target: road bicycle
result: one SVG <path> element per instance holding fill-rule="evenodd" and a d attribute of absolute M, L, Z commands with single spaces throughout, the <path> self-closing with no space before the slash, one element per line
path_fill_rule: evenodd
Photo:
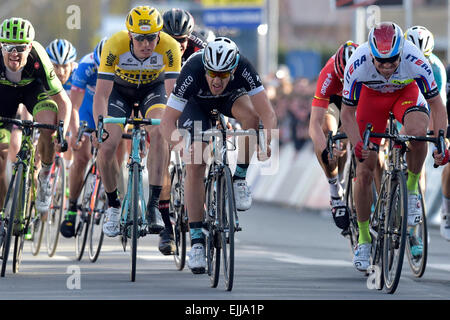
<path fill-rule="evenodd" d="M 210 278 L 211 287 L 217 287 L 219 281 L 220 267 L 222 261 L 223 276 L 226 290 L 231 291 L 233 286 L 234 276 L 235 248 L 235 233 L 242 230 L 240 225 L 235 202 L 231 170 L 228 165 L 228 141 L 227 137 L 234 136 L 256 136 L 259 141 L 264 141 L 262 126 L 260 126 L 258 131 L 252 129 L 248 130 L 227 130 L 227 124 L 223 115 L 215 109 L 210 112 L 211 119 L 216 126 L 212 129 L 200 132 L 203 141 L 208 141 L 212 147 L 212 160 L 207 169 L 205 184 L 205 211 L 202 231 L 205 235 L 207 268 L 207 273 Z M 233 143 L 234 150 L 236 149 Z M 264 153 L 265 148 L 262 149 Z"/>
<path fill-rule="evenodd" d="M 146 216 L 146 203 L 144 197 L 142 175 L 142 171 L 144 167 L 142 163 L 142 154 L 145 154 L 146 132 L 141 126 L 160 125 L 160 119 L 148 119 L 138 118 L 138 109 L 135 103 L 133 108 L 134 114 L 134 118 L 119 117 L 103 118 L 103 116 L 99 116 L 98 123 L 98 132 L 97 136 L 99 144 L 110 136 L 104 128 L 104 124 L 110 123 L 126 125 L 129 124 L 133 125 L 131 136 L 132 140 L 131 147 L 131 151 L 127 165 L 128 171 L 128 176 L 127 189 L 122 206 L 120 222 L 120 229 L 121 241 L 125 252 L 129 238 L 131 241 L 131 269 L 130 278 L 133 283 L 136 278 L 137 252 L 138 239 L 148 234 L 147 228 L 148 224 Z"/>
<path fill-rule="evenodd" d="M 20 120 L 0 117 L 0 122 L 15 125 L 22 130 L 22 137 L 20 149 L 16 157 L 17 161 L 13 165 L 13 172 L 6 195 L 3 210 L 3 214 L 0 220 L 1 254 L 2 264 L 1 273 L 1 277 L 5 276 L 7 263 L 9 256 L 12 237 L 15 236 L 14 243 L 12 268 L 13 273 L 17 273 L 19 269 L 22 257 L 25 235 L 29 229 L 31 239 L 37 239 L 42 240 L 42 231 L 43 223 L 42 216 L 36 212 L 34 204 L 36 197 L 35 152 L 34 139 L 38 129 L 57 130 L 57 141 L 62 147 L 62 152 L 67 151 L 67 143 L 63 137 L 63 121 L 60 121 L 58 125 L 53 125 L 34 122 L 30 120 Z M 51 177 L 52 189 L 52 201 L 50 209 L 47 215 L 51 220 L 53 211 L 63 210 L 63 201 L 61 201 L 61 196 L 54 196 L 57 191 L 63 193 L 62 198 L 64 197 L 64 177 L 57 172 L 64 172 L 64 163 L 55 161 L 54 165 L 58 168 L 54 170 L 55 175 Z"/>
<path fill-rule="evenodd" d="M 375 211 L 371 216 L 369 226 L 372 239 L 371 265 L 377 267 L 378 273 L 378 289 L 385 288 L 387 293 L 394 293 L 398 285 L 401 274 L 405 249 L 409 235 L 407 223 L 408 211 L 408 204 L 406 184 L 406 167 L 405 154 L 408 149 L 408 142 L 412 141 L 433 142 L 437 147 L 440 154 L 445 147 L 443 130 L 440 129 L 438 137 L 423 137 L 399 134 L 393 113 L 389 115 L 388 127 L 385 133 L 371 133 L 371 124 L 368 125 L 364 133 L 364 148 L 368 148 L 369 137 L 374 137 L 387 139 L 387 153 L 380 191 L 375 207 Z M 423 231 L 422 236 L 426 235 L 426 218 L 423 211 L 417 228 Z M 420 259 L 423 270 L 426 260 L 426 252 L 423 252 Z"/>

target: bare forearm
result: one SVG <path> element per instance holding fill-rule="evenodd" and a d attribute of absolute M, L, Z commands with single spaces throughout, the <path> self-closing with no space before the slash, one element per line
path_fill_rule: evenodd
<path fill-rule="evenodd" d="M 358 126 L 357 124 L 355 112 L 356 108 L 352 107 L 342 106 L 341 120 L 343 129 L 353 146 L 355 146 L 361 139 Z"/>

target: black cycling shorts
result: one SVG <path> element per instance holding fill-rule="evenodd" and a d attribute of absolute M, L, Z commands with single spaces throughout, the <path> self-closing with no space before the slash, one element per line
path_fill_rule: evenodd
<path fill-rule="evenodd" d="M 238 98 L 244 95 L 247 95 L 247 91 L 243 89 L 236 89 L 229 95 L 225 97 L 212 98 L 208 99 L 194 98 L 189 99 L 178 121 L 178 128 L 190 130 L 191 136 L 196 136 L 194 132 L 200 130 L 205 131 L 213 127 L 210 114 L 213 109 L 217 109 L 222 114 L 228 117 L 233 118 L 231 110 L 234 103 Z"/>
<path fill-rule="evenodd" d="M 167 97 L 164 82 L 158 82 L 156 84 L 141 90 L 126 88 L 116 84 L 114 84 L 112 91 L 109 97 L 108 108 L 108 116 L 113 117 L 131 117 L 134 104 L 138 103 L 140 112 L 142 117 L 146 118 L 149 111 L 158 108 L 166 108 Z"/>
<path fill-rule="evenodd" d="M 16 118 L 18 107 L 20 103 L 24 104 L 30 114 L 34 115 L 40 111 L 45 110 L 51 110 L 57 113 L 57 104 L 47 94 L 43 84 L 39 80 L 35 80 L 28 85 L 17 87 L 6 85 L 0 85 L 0 95 L 1 99 L 0 106 L 0 116 L 10 118 Z M 10 124 L 6 127 L 0 124 L 1 127 L 11 130 L 12 126 Z"/>

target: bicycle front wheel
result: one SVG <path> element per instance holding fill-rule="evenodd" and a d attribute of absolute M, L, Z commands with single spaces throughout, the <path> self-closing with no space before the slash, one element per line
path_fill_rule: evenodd
<path fill-rule="evenodd" d="M 81 260 L 84 253 L 85 248 L 87 240 L 90 220 L 92 195 L 93 195 L 96 178 L 96 175 L 92 171 L 92 167 L 88 172 L 86 176 L 84 181 L 81 202 L 81 215 L 77 215 L 77 219 L 75 231 L 76 245 L 76 254 L 77 260 Z"/>
<path fill-rule="evenodd" d="M 11 200 L 7 199 L 6 202 L 7 206 L 4 207 L 8 208 L 9 204 L 8 202 L 11 201 L 11 205 L 7 211 L 7 215 L 6 220 L 7 222 L 3 246 L 2 262 L 1 277 L 5 276 L 6 269 L 11 243 L 13 233 L 17 235 L 18 230 L 22 224 L 20 215 L 23 214 L 24 207 L 25 191 L 24 178 L 23 174 L 24 172 L 24 168 L 23 164 L 19 164 L 17 168 L 16 174 L 14 179 L 14 183 L 11 183 L 9 187 L 14 186 L 14 192 Z M 17 271 L 16 270 L 15 263 L 13 263 L 13 272 Z"/>
<path fill-rule="evenodd" d="M 407 244 L 406 246 L 407 250 L 408 261 L 411 268 L 412 272 L 415 277 L 422 277 L 425 271 L 427 262 L 428 240 L 427 222 L 426 215 L 426 209 L 424 195 L 423 191 L 421 189 L 419 183 L 419 191 L 422 211 L 421 216 L 420 222 L 415 226 L 408 227 L 407 236 Z"/>
<path fill-rule="evenodd" d="M 51 257 L 55 254 L 57 246 L 59 239 L 61 219 L 63 214 L 65 198 L 65 181 L 66 177 L 64 161 L 61 157 L 57 156 L 55 160 L 54 166 L 54 170 L 52 171 L 51 178 L 50 182 L 52 187 L 52 196 L 50 210 L 46 221 L 47 227 L 47 233 L 46 237 L 47 243 L 47 252 L 49 257 Z"/>
<path fill-rule="evenodd" d="M 133 172 L 133 177 L 131 195 L 132 202 L 131 203 L 131 209 L 132 221 L 131 228 L 132 226 L 131 233 L 131 255 L 132 259 L 131 274 L 131 281 L 135 283 L 136 277 L 137 253 L 137 245 L 139 234 L 138 236 L 139 228 L 139 224 L 138 220 L 139 216 L 139 163 L 134 163 L 132 168 Z"/>
<path fill-rule="evenodd" d="M 91 200 L 94 204 L 94 209 L 90 216 L 89 233 L 89 258 L 91 262 L 96 262 L 100 253 L 104 237 L 104 234 L 102 229 L 104 220 L 105 213 L 107 208 L 107 200 L 105 192 L 100 178 L 98 178 L 96 185 L 95 200 Z"/>
<path fill-rule="evenodd" d="M 169 211 L 173 216 L 174 220 L 173 231 L 175 246 L 174 259 L 177 270 L 182 271 L 185 265 L 186 253 L 186 240 L 187 224 L 186 213 L 184 203 L 184 190 L 183 192 L 184 184 L 183 173 L 181 172 L 181 168 L 176 168 L 174 164 L 170 173 L 171 181 L 171 190 Z"/>
<path fill-rule="evenodd" d="M 219 221 L 220 239 L 222 250 L 222 262 L 225 286 L 227 291 L 231 291 L 233 286 L 234 274 L 234 247 L 235 221 L 236 211 L 233 186 L 230 169 L 225 166 L 222 177 L 220 177 L 219 200 Z"/>
<path fill-rule="evenodd" d="M 31 220 L 30 224 L 31 238 L 31 251 L 34 256 L 38 255 L 42 242 L 45 227 L 45 223 L 42 219 L 40 214 L 35 210 L 34 202 L 32 202 L 30 208 L 30 214 Z"/>
<path fill-rule="evenodd" d="M 349 164 L 346 169 L 347 169 L 345 185 L 345 198 L 346 206 L 349 212 L 349 225 L 348 229 L 343 232 L 349 238 L 352 257 L 353 255 L 358 242 L 359 232 L 357 221 L 356 209 L 354 201 L 354 179 L 356 176 L 356 166 L 354 157 L 352 156 Z"/>
<path fill-rule="evenodd" d="M 206 247 L 207 273 L 210 278 L 210 283 L 212 288 L 216 288 L 219 280 L 221 249 L 220 241 L 218 236 L 219 234 L 216 227 L 217 207 L 217 202 L 216 181 L 212 176 L 207 179 L 205 190 L 206 213 L 204 218 L 206 231 L 206 235 L 205 239 Z"/>
<path fill-rule="evenodd" d="M 387 293 L 394 293 L 398 285 L 401 274 L 405 249 L 407 228 L 407 200 L 406 179 L 403 172 L 397 171 L 392 175 L 390 183 L 390 199 L 385 222 L 385 232 L 383 252 L 383 269 L 385 286 Z"/>

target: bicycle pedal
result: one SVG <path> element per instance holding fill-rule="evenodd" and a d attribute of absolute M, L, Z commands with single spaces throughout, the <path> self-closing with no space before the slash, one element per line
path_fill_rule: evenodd
<path fill-rule="evenodd" d="M 236 227 L 235 231 L 242 231 L 242 228 L 240 227 Z"/>

